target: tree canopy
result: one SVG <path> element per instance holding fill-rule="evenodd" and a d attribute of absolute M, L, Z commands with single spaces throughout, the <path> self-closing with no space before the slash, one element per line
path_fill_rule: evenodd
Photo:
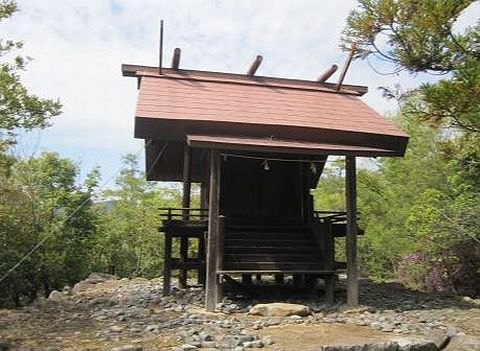
<path fill-rule="evenodd" d="M 395 73 L 404 70 L 413 73 L 423 72 L 444 75 L 437 83 L 423 83 L 419 90 L 422 97 L 416 116 L 431 121 L 441 121 L 443 125 L 459 127 L 462 131 L 480 133 L 480 21 L 461 32 L 454 32 L 454 26 L 460 15 L 476 0 L 436 0 L 432 1 L 400 0 L 359 0 L 359 7 L 351 13 L 348 18 L 342 41 L 344 47 L 348 48 L 355 42 L 357 50 L 356 57 L 364 59 L 374 56 L 384 62 L 393 63 Z"/>
<path fill-rule="evenodd" d="M 19 130 L 30 130 L 34 128 L 43 128 L 50 125 L 52 117 L 59 115 L 61 111 L 61 105 L 58 100 L 46 99 L 41 98 L 29 92 L 21 81 L 21 73 L 25 68 L 27 63 L 30 59 L 20 55 L 19 51 L 23 46 L 22 41 L 15 41 L 3 38 L 0 38 L 0 137 L 0 151 L 4 150 L 10 145 L 15 142 L 15 137 Z M 0 3 L 0 23 L 12 17 L 18 9 L 16 2 L 12 0 L 2 0 Z"/>

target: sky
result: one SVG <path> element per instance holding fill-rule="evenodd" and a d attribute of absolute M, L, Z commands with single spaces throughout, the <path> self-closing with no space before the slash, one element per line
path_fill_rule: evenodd
<path fill-rule="evenodd" d="M 347 55 L 339 49 L 341 33 L 349 12 L 358 5 L 354 0 L 152 0 L 18 0 L 20 11 L 11 19 L 0 23 L 1 38 L 22 40 L 25 44 L 22 54 L 33 58 L 22 75 L 22 81 L 33 93 L 46 98 L 59 98 L 63 105 L 62 115 L 56 118 L 51 128 L 22 135 L 17 151 L 20 156 L 26 157 L 45 151 L 56 151 L 62 156 L 75 160 L 82 170 L 81 178 L 95 165 L 100 166 L 104 181 L 115 173 L 121 165 L 121 156 L 127 153 L 137 153 L 141 157 L 143 142 L 133 138 L 134 114 L 137 95 L 136 79 L 121 76 L 121 63 L 158 66 L 159 19 L 165 20 L 163 64 L 169 65 L 174 47 L 182 48 L 181 68 L 245 73 L 256 55 L 261 54 L 264 59 L 256 75 L 276 76 L 289 78 L 314 79 L 334 62 L 342 67 Z M 405 73 L 398 75 L 383 75 L 375 73 L 366 61 L 353 61 L 344 83 L 367 85 L 370 90 L 363 99 L 381 114 L 393 113 L 397 106 L 382 97 L 378 87 L 399 84 L 405 89 L 436 78 L 423 75 L 412 76 Z M 480 17 L 480 4 L 476 3 L 461 16 L 457 29 L 460 30 Z"/>

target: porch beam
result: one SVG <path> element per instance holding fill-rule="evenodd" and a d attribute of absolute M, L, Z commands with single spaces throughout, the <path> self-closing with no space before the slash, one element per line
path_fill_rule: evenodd
<path fill-rule="evenodd" d="M 347 270 L 347 304 L 351 306 L 356 306 L 359 302 L 359 288 L 358 277 L 357 254 L 357 230 L 356 187 L 356 158 L 352 156 L 346 156 L 346 197 L 347 223 L 346 246 Z"/>

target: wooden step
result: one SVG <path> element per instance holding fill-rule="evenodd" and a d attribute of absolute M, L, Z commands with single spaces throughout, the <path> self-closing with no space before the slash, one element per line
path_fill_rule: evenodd
<path fill-rule="evenodd" d="M 269 246 L 267 245 L 274 246 L 303 246 L 314 245 L 316 244 L 313 238 L 309 239 L 283 239 L 261 238 L 256 238 L 255 240 L 241 239 L 234 239 L 226 238 L 224 246 L 231 246 Z"/>
<path fill-rule="evenodd" d="M 249 246 L 225 246 L 225 254 L 244 253 L 266 253 L 264 254 L 273 253 L 320 253 L 320 249 L 316 246 L 309 245 L 307 246 L 286 246 L 264 245 L 258 245 L 253 247 Z"/>
<path fill-rule="evenodd" d="M 222 274 L 277 274 L 281 273 L 282 274 L 317 274 L 321 275 L 325 274 L 326 275 L 335 274 L 341 272 L 341 270 L 329 270 L 325 269 L 305 270 L 294 270 L 296 269 L 290 270 L 228 270 L 224 269 L 219 271 L 218 269 L 217 274 L 221 275 Z"/>
<path fill-rule="evenodd" d="M 224 260 L 230 262 L 257 262 L 261 261 L 284 262 L 321 262 L 323 258 L 317 253 L 312 252 L 310 253 L 283 254 L 279 253 L 255 253 L 233 254 L 229 254 L 225 255 Z"/>
<path fill-rule="evenodd" d="M 314 270 L 325 269 L 325 265 L 321 263 L 309 262 L 244 262 L 240 263 L 230 262 L 224 262 L 224 270 Z"/>
<path fill-rule="evenodd" d="M 233 239 L 235 238 L 240 239 L 244 239 L 253 240 L 257 238 L 285 238 L 302 239 L 312 238 L 312 233 L 290 233 L 268 232 L 261 233 L 245 232 L 227 232 L 224 237 L 228 239 Z"/>

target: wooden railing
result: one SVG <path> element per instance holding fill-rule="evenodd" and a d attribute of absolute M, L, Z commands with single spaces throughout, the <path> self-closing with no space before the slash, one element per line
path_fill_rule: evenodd
<path fill-rule="evenodd" d="M 347 215 L 345 211 L 314 211 L 314 217 L 322 222 L 329 221 L 332 223 L 346 223 L 347 221 Z M 358 211 L 357 213 L 357 219 L 359 219 L 359 217 L 360 213 Z"/>
<path fill-rule="evenodd" d="M 174 220 L 186 220 L 184 219 L 193 220 L 208 220 L 208 209 L 202 208 L 159 208 L 160 212 L 160 219 L 169 221 Z"/>

